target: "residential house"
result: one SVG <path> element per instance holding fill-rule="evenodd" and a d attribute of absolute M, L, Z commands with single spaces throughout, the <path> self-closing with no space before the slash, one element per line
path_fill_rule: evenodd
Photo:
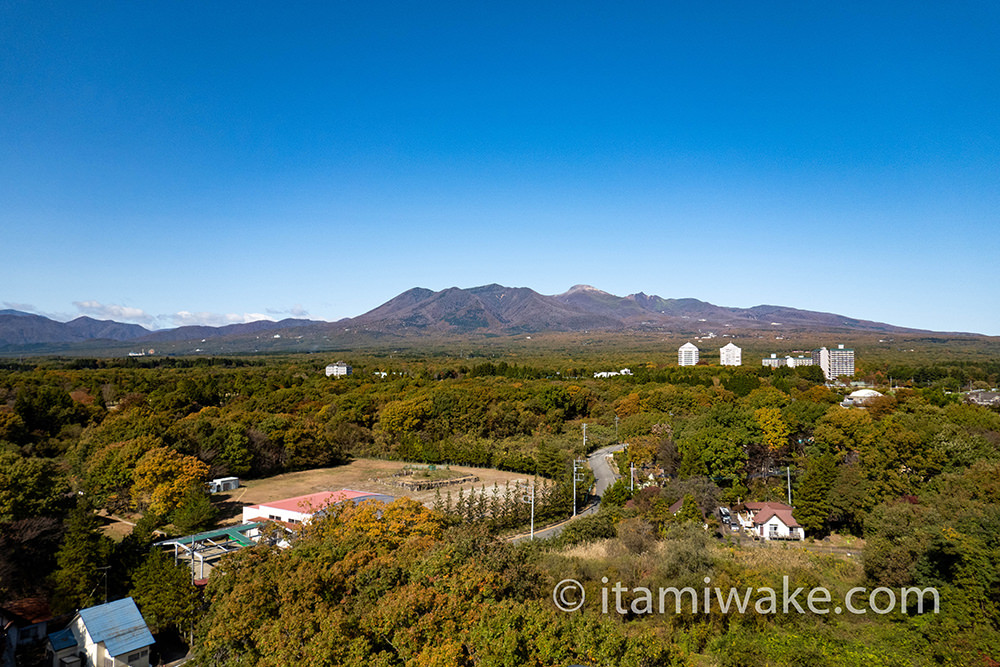
<path fill-rule="evenodd" d="M 66 629 L 49 635 L 49 641 L 53 667 L 66 667 L 84 664 L 90 667 L 150 667 L 150 653 L 154 640 L 133 599 L 129 597 L 79 611 Z"/>
<path fill-rule="evenodd" d="M 48 623 L 53 620 L 49 605 L 45 598 L 34 597 L 3 603 L 0 607 L 0 667 L 12 667 L 15 663 L 15 655 L 19 649 L 44 642 L 47 634 Z"/>
<path fill-rule="evenodd" d="M 747 502 L 735 508 L 734 512 L 741 527 L 755 535 L 766 540 L 803 540 L 805 536 L 803 527 L 793 518 L 793 507 L 782 503 L 769 501 L 767 502 Z"/>

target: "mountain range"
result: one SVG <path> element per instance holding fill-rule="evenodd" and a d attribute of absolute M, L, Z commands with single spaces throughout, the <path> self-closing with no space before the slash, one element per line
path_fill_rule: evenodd
<path fill-rule="evenodd" d="M 82 317 L 63 323 L 42 316 L 14 310 L 0 310 L 0 350 L 11 352 L 47 345 L 68 345 L 109 341 L 147 346 L 155 343 L 253 337 L 266 333 L 280 339 L 282 331 L 293 331 L 299 337 L 330 339 L 347 331 L 359 336 L 402 338 L 429 336 L 595 331 L 662 331 L 679 334 L 749 330 L 768 330 L 829 332 L 914 333 L 922 331 L 834 314 L 765 304 L 748 308 L 721 307 L 693 298 L 672 299 L 641 293 L 620 297 L 586 285 L 578 285 L 559 295 L 543 295 L 529 288 L 514 288 L 493 284 L 466 289 L 454 287 L 438 291 L 414 287 L 359 317 L 330 322 L 301 319 L 267 320 L 216 327 L 190 326 L 153 331 L 138 325 Z"/>

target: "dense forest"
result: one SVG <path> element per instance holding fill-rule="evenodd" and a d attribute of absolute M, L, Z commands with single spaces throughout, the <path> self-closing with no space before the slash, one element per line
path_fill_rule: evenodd
<path fill-rule="evenodd" d="M 818 368 L 680 367 L 645 359 L 626 360 L 632 374 L 595 379 L 608 362 L 559 358 L 525 361 L 440 356 L 352 359 L 354 375 L 329 379 L 315 356 L 233 358 L 43 359 L 0 366 L 0 600 L 44 595 L 56 610 L 71 610 L 131 594 L 155 631 L 171 628 L 193 634 L 196 657 L 201 664 L 558 665 L 864 665 L 996 664 L 1000 651 L 1000 413 L 964 402 L 960 389 L 996 387 L 1000 373 L 998 362 L 871 363 L 857 374 L 886 394 L 861 408 L 840 407 L 846 390 L 827 387 Z M 572 460 L 616 440 L 629 445 L 618 457 L 622 472 L 637 468 L 637 488 L 621 480 L 605 495 L 599 514 L 573 521 L 557 540 L 514 545 L 502 538 L 525 518 L 464 499 L 427 508 L 403 499 L 378 511 L 347 506 L 306 528 L 290 550 L 263 543 L 234 555 L 203 591 L 151 545 L 155 531 L 182 535 L 212 526 L 218 517 L 204 481 L 224 474 L 252 478 L 341 464 L 355 457 L 492 467 L 538 476 L 549 488 L 543 521 L 570 513 Z M 567 614 L 552 605 L 552 586 L 567 577 L 582 582 L 589 600 L 599 600 L 604 580 L 642 586 L 767 586 L 781 588 L 783 575 L 797 585 L 829 588 L 931 586 L 940 591 L 941 613 L 846 616 L 717 613 L 603 614 L 597 605 Z M 789 492 L 810 541 L 804 545 L 748 546 L 732 541 L 712 516 L 716 507 L 754 500 L 783 500 Z M 116 543 L 100 532 L 96 510 L 134 518 L 133 534 Z M 832 543 L 858 546 L 853 552 L 820 548 Z"/>

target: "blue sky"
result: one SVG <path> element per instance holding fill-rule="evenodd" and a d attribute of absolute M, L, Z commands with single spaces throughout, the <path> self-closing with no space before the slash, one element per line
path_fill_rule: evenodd
<path fill-rule="evenodd" d="M 722 306 L 784 305 L 923 328 L 1000 334 L 1000 300 L 995 280 L 1000 226 L 1000 6 L 993 2 L 929 3 L 692 2 L 688 3 L 293 3 L 0 2 L 0 305 L 67 319 L 84 314 L 160 327 L 294 316 L 331 320 L 359 315 L 411 287 L 470 287 L 494 282 L 554 294 L 582 282 L 619 295 L 641 291 L 666 297 L 696 297 Z"/>

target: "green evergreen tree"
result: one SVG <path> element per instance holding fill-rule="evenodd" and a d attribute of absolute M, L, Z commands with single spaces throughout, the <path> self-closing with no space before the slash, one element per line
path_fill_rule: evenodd
<path fill-rule="evenodd" d="M 629 488 L 629 483 L 623 479 L 618 479 L 609 487 L 605 491 L 601 499 L 601 507 L 623 506 L 633 495 Z"/>
<path fill-rule="evenodd" d="M 57 613 L 67 612 L 96 605 L 104 601 L 108 571 L 104 569 L 108 567 L 112 544 L 100 531 L 96 517 L 90 510 L 83 506 L 72 511 L 66 522 L 66 532 L 56 557 L 57 569 L 52 575 L 53 599 L 53 611 Z"/>
<path fill-rule="evenodd" d="M 195 619 L 195 614 L 197 607 L 197 590 L 191 580 L 191 572 L 187 567 L 176 565 L 172 558 L 159 549 L 154 549 L 132 576 L 133 587 L 131 594 L 152 632 L 158 632 L 170 626 L 182 630 L 190 628 Z"/>
<path fill-rule="evenodd" d="M 683 499 L 681 509 L 677 512 L 676 517 L 677 521 L 682 523 L 687 522 L 694 522 L 701 523 L 703 520 L 703 515 L 693 495 L 691 494 L 686 494 Z"/>
<path fill-rule="evenodd" d="M 817 456 L 811 457 L 806 460 L 804 476 L 795 499 L 794 517 L 803 527 L 807 536 L 814 537 L 821 537 L 829 533 L 829 524 L 832 508 L 830 497 L 831 490 L 837 478 L 837 473 L 834 454 L 828 450 Z"/>
<path fill-rule="evenodd" d="M 443 513 L 445 510 L 445 506 L 440 491 L 440 486 L 435 489 L 435 497 L 433 505 L 433 508 L 435 511 Z"/>
<path fill-rule="evenodd" d="M 171 521 L 180 533 L 185 535 L 194 533 L 207 528 L 214 522 L 217 515 L 217 510 L 212 504 L 207 493 L 199 486 L 192 486 L 185 495 L 178 506 L 170 515 Z"/>

